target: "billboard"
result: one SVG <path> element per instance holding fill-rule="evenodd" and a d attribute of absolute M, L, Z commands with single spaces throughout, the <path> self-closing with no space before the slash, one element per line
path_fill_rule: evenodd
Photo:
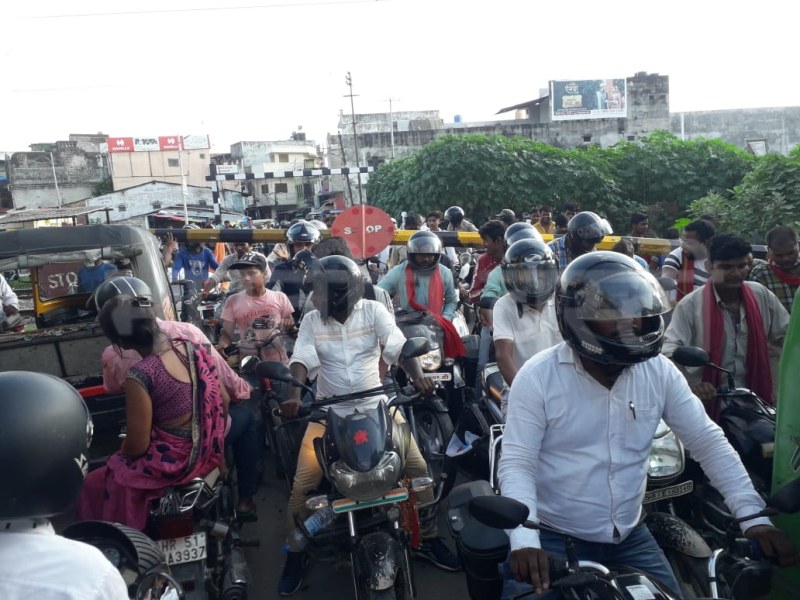
<path fill-rule="evenodd" d="M 550 82 L 550 97 L 551 117 L 552 121 L 567 120 L 611 118 L 627 117 L 627 99 L 626 78 L 617 79 L 589 80 L 563 80 Z"/>
<path fill-rule="evenodd" d="M 108 152 L 112 153 L 123 152 L 150 152 L 205 149 L 210 148 L 209 136 L 205 135 L 196 135 L 177 136 L 142 137 L 108 137 Z"/>

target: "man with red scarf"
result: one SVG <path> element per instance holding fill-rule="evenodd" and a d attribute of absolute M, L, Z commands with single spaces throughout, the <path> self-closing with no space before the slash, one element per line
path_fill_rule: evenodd
<path fill-rule="evenodd" d="M 779 226 L 772 229 L 767 233 L 766 241 L 769 252 L 769 262 L 755 265 L 752 270 L 749 279 L 760 283 L 775 294 L 790 314 L 797 290 L 800 285 L 800 247 L 797 232 L 788 227 Z"/>
<path fill-rule="evenodd" d="M 377 285 L 388 291 L 402 310 L 429 312 L 437 321 L 444 333 L 444 356 L 456 358 L 465 354 L 464 346 L 452 323 L 457 306 L 457 295 L 451 270 L 440 264 L 442 253 L 442 244 L 437 235 L 429 231 L 418 231 L 411 236 L 407 243 L 407 260 L 393 267 Z"/>
<path fill-rule="evenodd" d="M 789 315 L 775 295 L 761 284 L 744 280 L 747 270 L 747 256 L 751 251 L 751 245 L 735 234 L 720 234 L 713 237 L 709 244 L 710 277 L 705 285 L 690 293 L 676 305 L 671 321 L 666 331 L 662 353 L 669 357 L 677 346 L 688 345 L 701 347 L 709 353 L 711 362 L 732 372 L 737 386 L 750 389 L 770 404 L 775 404 L 773 372 L 770 363 L 770 344 L 778 348 L 782 345 L 789 321 Z M 683 369 L 693 392 L 705 402 L 710 416 L 716 417 L 716 389 L 720 382 L 720 371 L 707 367 L 690 368 Z"/>

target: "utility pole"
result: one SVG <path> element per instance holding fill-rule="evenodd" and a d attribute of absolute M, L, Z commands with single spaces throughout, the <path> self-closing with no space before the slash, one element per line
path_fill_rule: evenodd
<path fill-rule="evenodd" d="M 348 70 L 345 81 L 351 92 L 343 97 L 350 97 L 353 132 L 354 149 L 355 149 L 356 164 L 358 171 L 357 175 L 358 183 L 359 203 L 363 204 L 361 184 L 360 162 L 356 128 L 356 122 L 354 108 L 354 102 L 353 100 L 354 96 L 352 89 L 352 80 L 350 72 Z"/>
<path fill-rule="evenodd" d="M 342 156 L 342 167 L 346 166 L 346 156 L 343 144 L 341 132 L 339 132 L 338 136 L 341 154 Z M 348 174 L 346 179 L 350 200 L 350 206 L 354 205 L 350 178 Z"/>
<path fill-rule="evenodd" d="M 183 151 L 184 147 L 183 136 L 178 136 L 178 143 L 179 145 L 178 150 L 179 166 L 181 173 L 182 196 L 184 215 L 184 225 L 189 226 L 188 205 L 188 189 L 185 170 L 184 172 L 183 157 Z"/>
<path fill-rule="evenodd" d="M 390 156 L 392 159 L 395 157 L 394 150 L 394 137 L 393 133 L 394 129 L 394 124 L 392 106 L 392 102 L 398 100 L 398 99 L 390 97 L 388 100 L 389 106 L 389 118 L 390 140 L 390 144 L 391 152 Z"/>
<path fill-rule="evenodd" d="M 57 205 L 59 209 L 62 208 L 62 201 L 57 179 L 56 171 L 55 166 L 54 159 L 52 151 L 49 154 L 54 179 L 55 189 L 57 197 Z"/>

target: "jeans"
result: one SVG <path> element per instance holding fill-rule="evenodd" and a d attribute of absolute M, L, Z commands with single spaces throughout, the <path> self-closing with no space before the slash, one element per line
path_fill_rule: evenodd
<path fill-rule="evenodd" d="M 257 489 L 257 461 L 260 453 L 258 433 L 255 418 L 251 410 L 244 405 L 230 403 L 229 408 L 229 413 L 231 420 L 231 426 L 225 440 L 226 446 L 232 447 L 237 474 L 239 499 L 250 497 L 254 495 Z"/>
<path fill-rule="evenodd" d="M 640 524 L 619 544 L 589 542 L 573 538 L 576 552 L 579 559 L 597 562 L 607 566 L 622 565 L 634 568 L 656 579 L 669 588 L 677 598 L 682 598 L 679 587 L 669 563 L 650 532 L 644 524 Z M 541 528 L 539 533 L 542 548 L 549 554 L 564 556 L 565 552 L 564 538 L 562 534 Z M 504 583 L 502 599 L 506 600 L 531 589 L 530 584 L 507 579 Z M 539 596 L 526 596 L 526 598 L 559 598 L 557 591 L 551 590 Z"/>

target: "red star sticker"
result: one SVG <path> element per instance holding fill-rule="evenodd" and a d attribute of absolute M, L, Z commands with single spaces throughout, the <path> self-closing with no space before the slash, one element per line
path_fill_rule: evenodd
<path fill-rule="evenodd" d="M 357 430 L 353 436 L 354 443 L 358 446 L 362 445 L 368 442 L 368 436 L 366 430 Z"/>

